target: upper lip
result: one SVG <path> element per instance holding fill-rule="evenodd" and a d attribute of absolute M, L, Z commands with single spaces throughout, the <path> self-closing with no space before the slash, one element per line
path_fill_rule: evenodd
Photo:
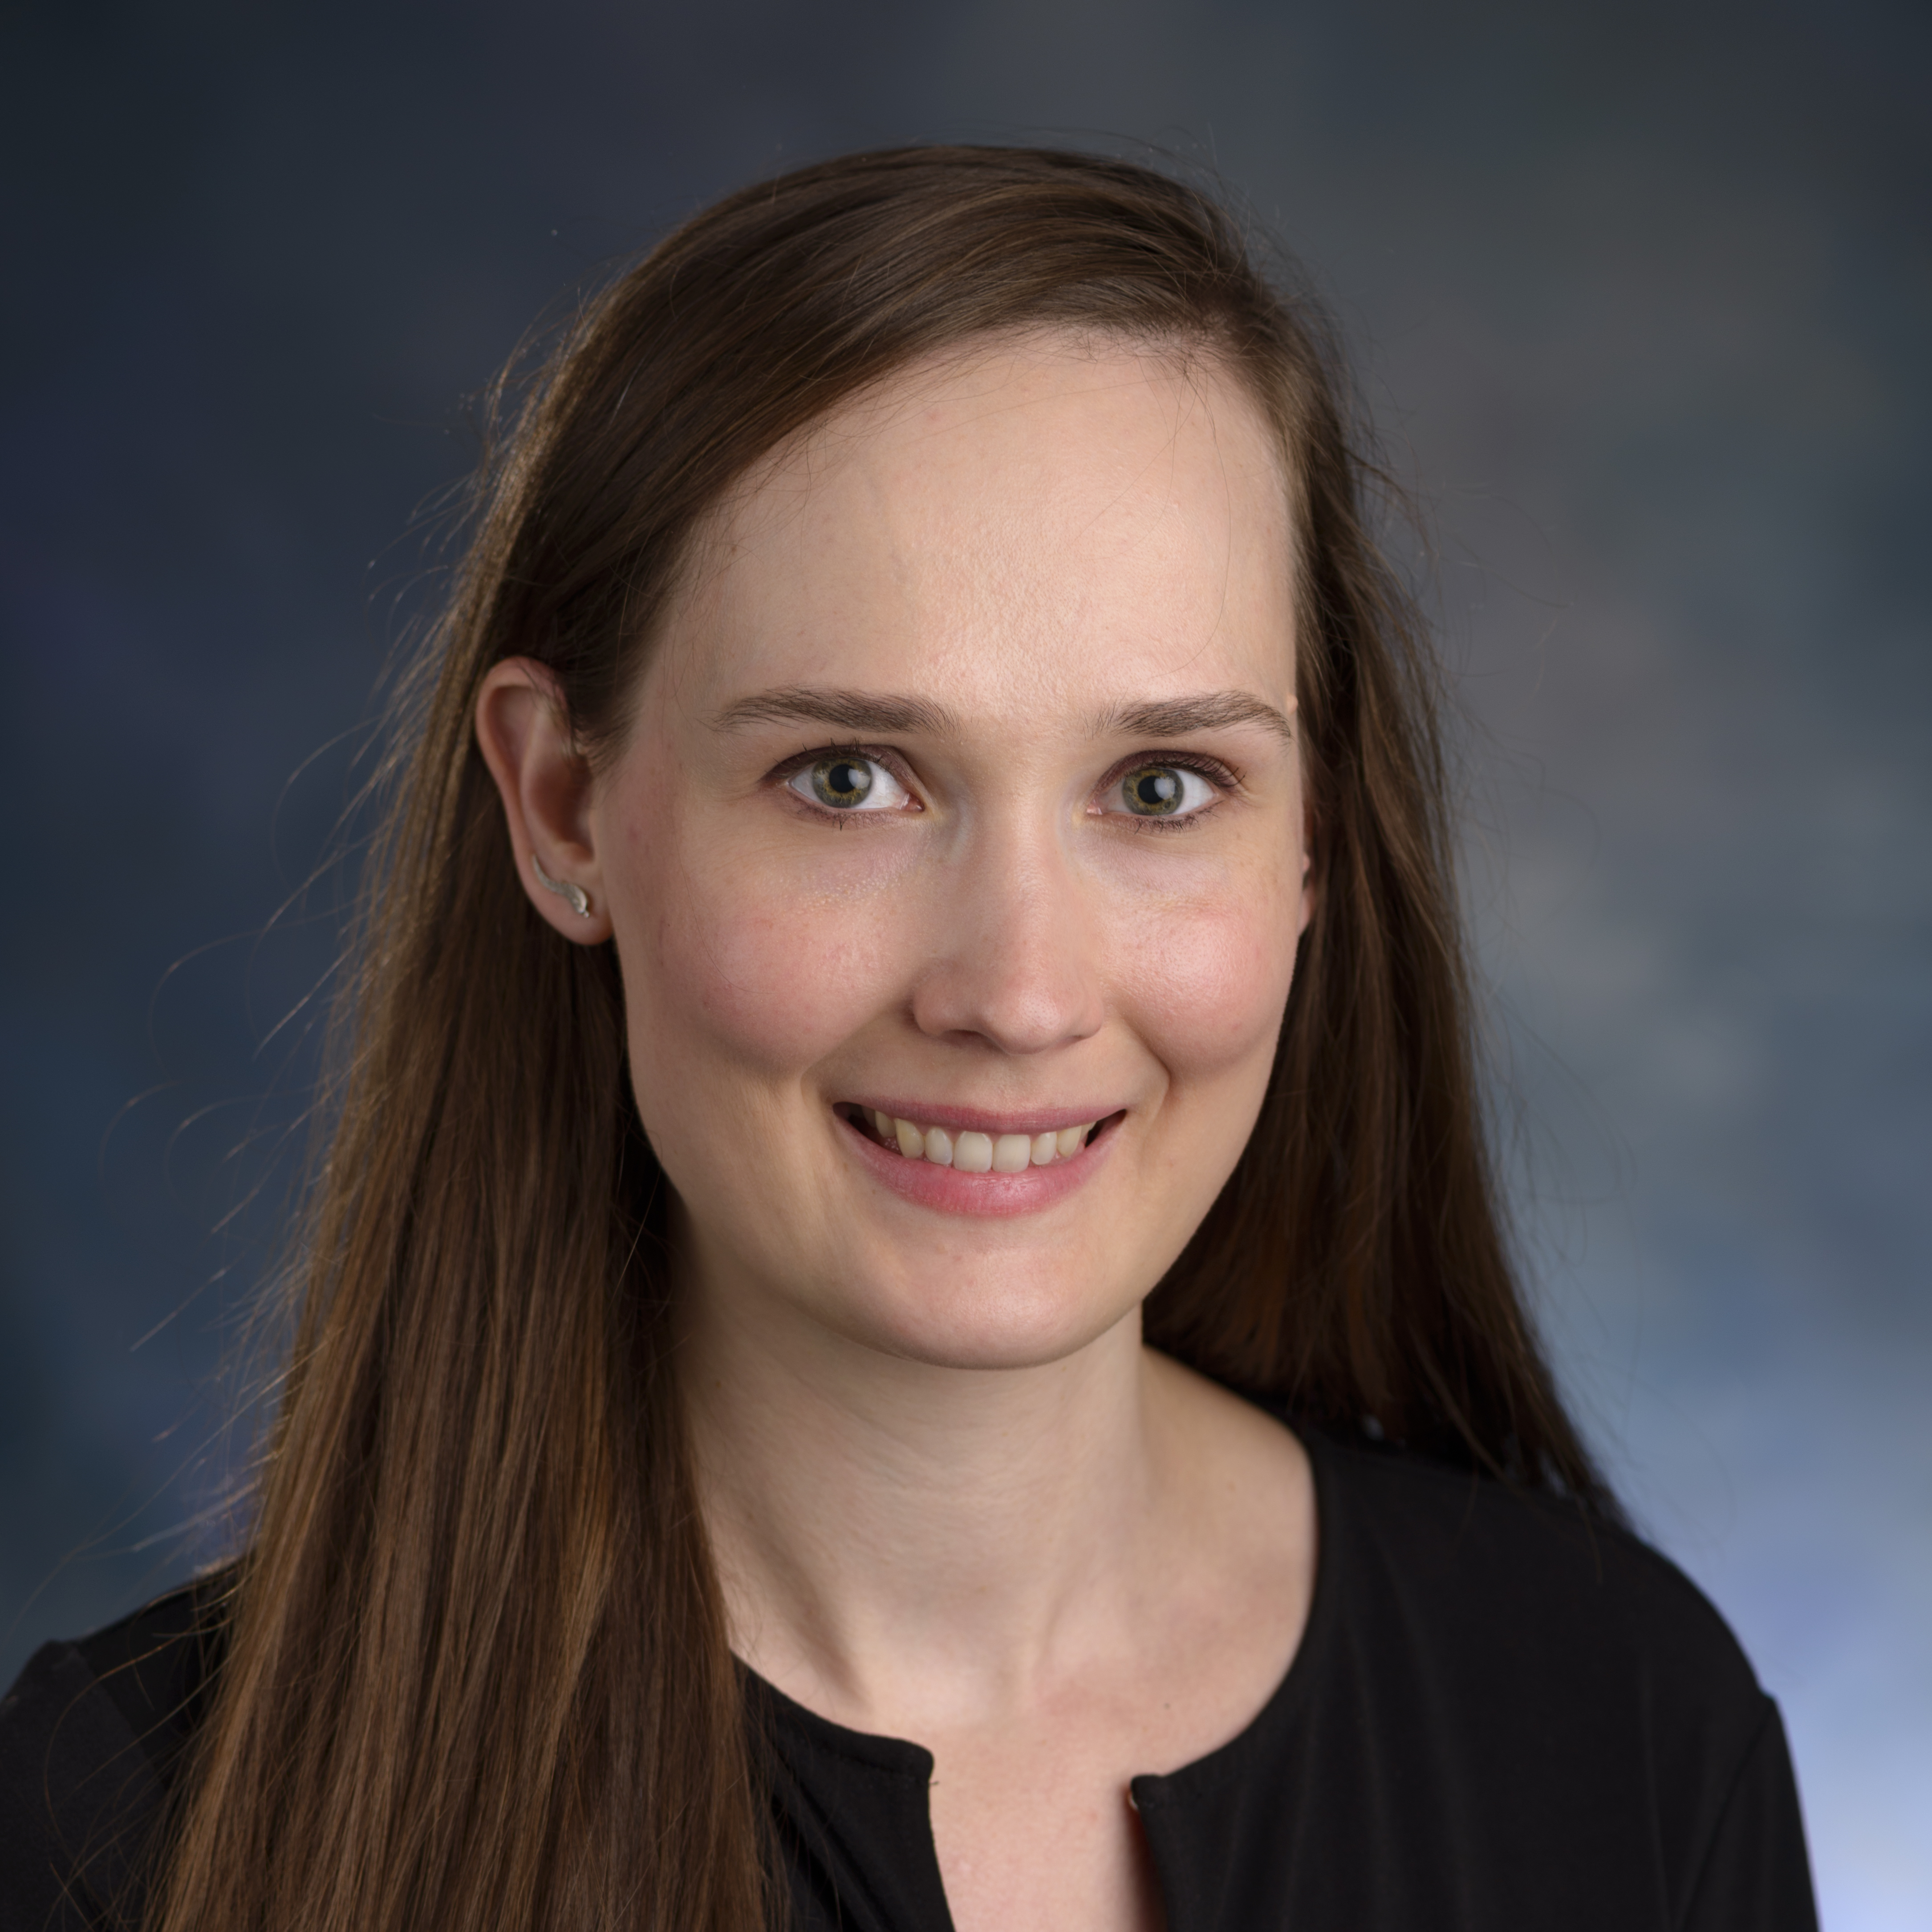
<path fill-rule="evenodd" d="M 1082 1108 L 1049 1108 L 1021 1111 L 1000 1111 L 944 1103 L 850 1096 L 848 1102 L 925 1128 L 939 1126 L 951 1132 L 971 1131 L 995 1136 L 1007 1134 L 1036 1135 L 1104 1121 L 1124 1109 L 1106 1103 Z"/>

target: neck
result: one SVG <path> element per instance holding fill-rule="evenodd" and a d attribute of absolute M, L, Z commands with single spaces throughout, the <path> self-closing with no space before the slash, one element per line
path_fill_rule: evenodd
<path fill-rule="evenodd" d="M 722 1583 L 734 1650 L 754 1670 L 814 1707 L 862 1730 L 932 1702 L 932 1686 L 982 1711 L 1032 1700 L 1064 1658 L 1118 1643 L 1142 1590 L 1162 1511 L 1166 1366 L 1142 1348 L 1138 1311 L 1068 1358 L 1035 1367 L 963 1370 L 907 1360 L 800 1322 L 706 1318 L 700 1308 L 680 1355 L 702 1508 Z"/>

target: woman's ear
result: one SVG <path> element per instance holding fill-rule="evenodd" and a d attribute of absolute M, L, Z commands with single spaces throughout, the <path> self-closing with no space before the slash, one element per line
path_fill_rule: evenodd
<path fill-rule="evenodd" d="M 1304 803 L 1303 814 L 1300 890 L 1297 938 L 1306 931 L 1316 908 L 1317 892 L 1316 863 L 1317 832 L 1312 808 Z"/>
<path fill-rule="evenodd" d="M 1283 706 L 1284 715 L 1292 720 L 1295 735 L 1294 743 L 1295 784 L 1301 819 L 1298 915 L 1296 931 L 1297 942 L 1311 921 L 1316 905 L 1316 842 L 1318 832 L 1306 768 L 1302 754 L 1298 698 L 1292 690 L 1286 696 Z"/>
<path fill-rule="evenodd" d="M 499 662 L 487 674 L 477 698 L 473 724 L 478 746 L 500 794 L 518 874 L 537 912 L 567 938 L 589 945 L 610 938 L 611 928 L 589 812 L 591 768 L 572 742 L 554 674 L 532 660 L 519 658 Z"/>

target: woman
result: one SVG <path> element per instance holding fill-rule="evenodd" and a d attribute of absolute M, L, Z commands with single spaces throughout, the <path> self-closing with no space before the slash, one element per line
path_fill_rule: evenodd
<path fill-rule="evenodd" d="M 1797 1927 L 1812 1923 L 1801 1831 L 1779 1721 L 1714 1612 L 1628 1534 L 1556 1396 L 1514 1283 L 1480 1124 L 1429 670 L 1409 609 L 1372 548 L 1332 361 L 1304 306 L 1272 293 L 1219 209 L 1139 168 L 1060 153 L 930 148 L 842 159 L 729 199 L 674 235 L 578 320 L 487 464 L 470 556 L 407 721 L 299 1268 L 300 1318 L 249 1546 L 234 1565 L 101 1636 L 36 1658 L 6 1718 L 15 1919 L 208 1928 L 730 1928 Z"/>

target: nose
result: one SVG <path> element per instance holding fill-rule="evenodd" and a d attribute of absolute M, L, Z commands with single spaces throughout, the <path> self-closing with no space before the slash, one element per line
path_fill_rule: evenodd
<path fill-rule="evenodd" d="M 980 1042 L 1010 1054 L 1034 1055 L 1090 1037 L 1100 1029 L 1106 1013 L 1095 920 L 1078 880 L 1049 837 L 1024 850 L 992 836 L 948 874 L 935 919 L 936 953 L 916 984 L 912 1006 L 914 1022 L 928 1036 Z"/>

